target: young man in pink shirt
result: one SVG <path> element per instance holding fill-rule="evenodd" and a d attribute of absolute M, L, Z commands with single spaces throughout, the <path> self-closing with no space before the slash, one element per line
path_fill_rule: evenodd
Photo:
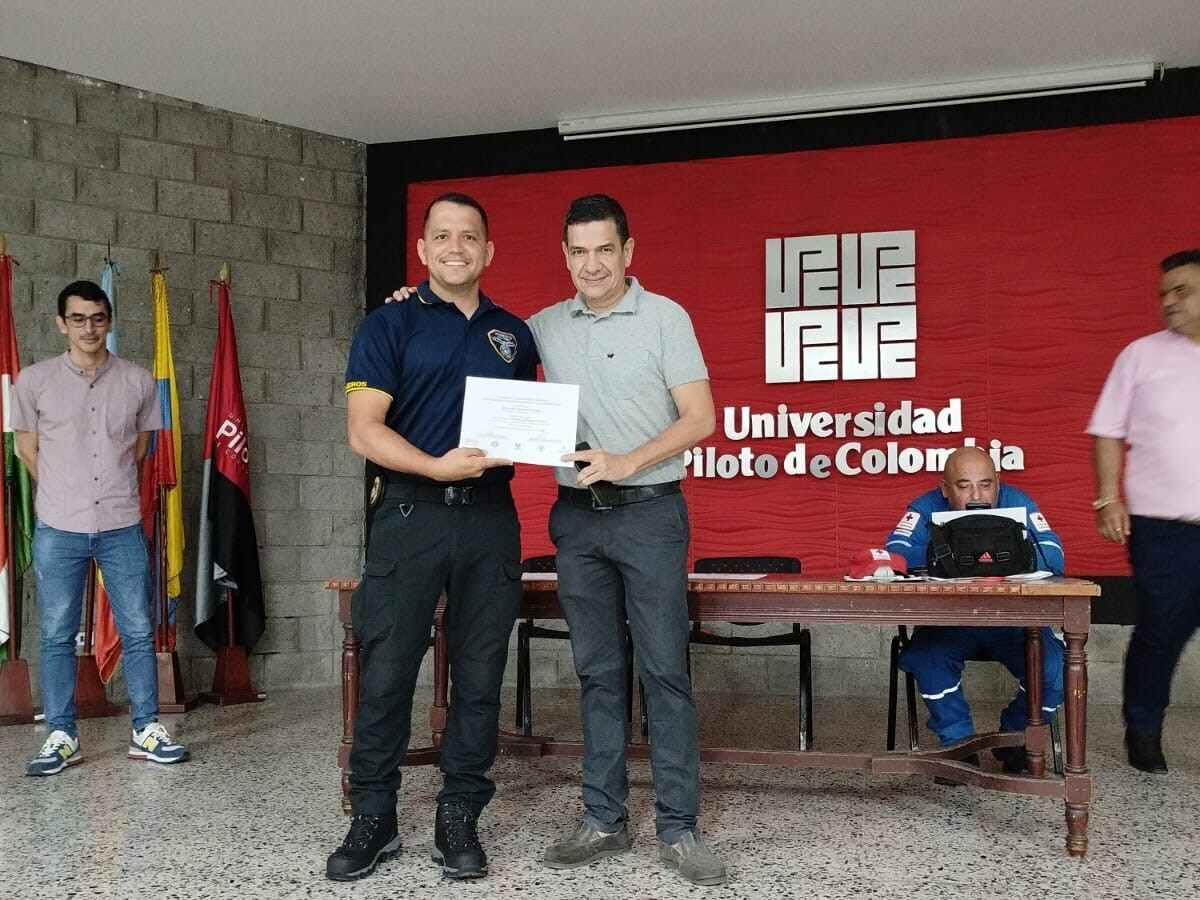
<path fill-rule="evenodd" d="M 1159 292 L 1166 329 L 1133 341 L 1119 355 L 1107 379 L 1087 429 L 1093 435 L 1097 493 L 1093 504 L 1101 537 L 1128 546 L 1138 600 L 1137 620 L 1127 652 L 1124 681 L 1124 713 L 1129 764 L 1145 772 L 1164 773 L 1168 771 L 1160 739 L 1173 673 L 1183 649 L 1200 624 L 1200 469 L 1197 465 L 1200 433 L 1197 399 L 1200 395 L 1200 248 L 1174 253 L 1162 261 Z M 1118 487 L 1124 468 L 1124 499 Z"/>

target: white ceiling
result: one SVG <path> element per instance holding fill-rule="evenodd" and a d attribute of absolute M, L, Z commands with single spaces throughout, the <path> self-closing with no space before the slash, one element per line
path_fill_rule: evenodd
<path fill-rule="evenodd" d="M 1200 5 L 1194 0 L 751 0 L 603 0 L 493 0 L 422 2 L 407 0 L 123 0 L 107 3 L 53 0 L 1 0 L 0 49 L 2 55 L 338 136 L 376 142 L 551 127 L 561 118 L 704 103 L 1061 69 L 1125 61 L 1158 61 L 1172 67 L 1200 64 Z"/>

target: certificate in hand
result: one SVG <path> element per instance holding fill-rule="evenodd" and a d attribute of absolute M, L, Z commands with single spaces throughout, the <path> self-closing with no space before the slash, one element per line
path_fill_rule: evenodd
<path fill-rule="evenodd" d="M 578 408 L 578 385 L 486 378 L 470 376 L 466 378 L 460 446 L 481 448 L 489 456 L 520 462 L 559 467 L 572 465 L 561 460 L 563 455 L 574 451 Z"/>

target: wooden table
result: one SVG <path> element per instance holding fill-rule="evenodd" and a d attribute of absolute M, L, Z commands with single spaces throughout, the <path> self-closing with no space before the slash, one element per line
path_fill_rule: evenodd
<path fill-rule="evenodd" d="M 1090 601 L 1100 593 L 1098 585 L 1079 579 L 1055 578 L 1037 582 L 912 582 L 870 583 L 837 581 L 780 573 L 755 580 L 728 580 L 712 575 L 690 581 L 689 596 L 692 618 L 707 622 L 732 621 L 1025 627 L 1028 636 L 1026 653 L 1029 723 L 1024 733 L 982 733 L 949 749 L 848 753 L 703 748 L 700 756 L 704 761 L 864 770 L 873 774 L 922 774 L 1004 791 L 1065 800 L 1068 854 L 1082 857 L 1087 851 L 1087 824 L 1093 782 L 1086 766 L 1087 670 L 1085 648 L 1090 621 Z M 1041 626 L 1061 627 L 1065 638 L 1065 774 L 1046 773 L 1045 750 L 1049 726 L 1042 720 L 1041 641 L 1036 639 Z M 358 695 L 358 645 L 350 621 L 350 600 L 356 581 L 329 581 L 326 587 L 337 592 L 344 633 L 342 662 L 343 734 L 338 759 L 342 771 L 343 807 L 349 812 L 347 767 Z M 434 699 L 430 714 L 432 745 L 409 751 L 406 765 L 436 763 L 445 726 L 448 706 L 448 663 L 440 604 L 434 624 Z M 529 756 L 583 756 L 583 743 L 501 733 L 501 753 Z M 964 760 L 982 749 L 1023 744 L 1028 748 L 1029 775 L 985 771 Z M 520 617 L 562 619 L 554 580 L 526 581 Z M 646 759 L 650 752 L 647 744 L 630 744 L 629 756 Z"/>

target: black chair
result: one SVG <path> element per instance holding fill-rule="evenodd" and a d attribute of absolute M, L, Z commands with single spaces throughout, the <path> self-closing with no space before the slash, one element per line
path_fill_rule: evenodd
<path fill-rule="evenodd" d="M 530 639 L 535 638 L 570 640 L 569 630 L 549 628 L 535 624 L 535 619 L 527 618 L 518 622 L 517 631 L 517 684 L 516 725 L 526 737 L 532 735 L 531 679 L 530 666 Z M 632 720 L 632 644 L 627 624 L 625 632 L 626 718 L 628 722 Z M 531 573 L 556 573 L 556 555 L 544 555 L 527 558 L 522 562 L 523 571 Z"/>
<path fill-rule="evenodd" d="M 906 626 L 901 625 L 891 643 L 889 675 L 889 700 L 887 730 L 887 750 L 895 750 L 899 666 L 898 661 L 900 653 L 908 646 L 910 639 Z M 915 678 L 909 673 L 905 673 L 906 708 L 910 750 L 915 751 L 919 748 Z M 1054 773 L 1061 775 L 1064 771 L 1060 718 L 1060 713 L 1058 709 L 1049 718 Z"/>
<path fill-rule="evenodd" d="M 799 647 L 798 693 L 799 714 L 798 725 L 798 747 L 802 752 L 811 748 L 813 740 L 811 645 L 811 635 L 809 629 L 793 623 L 791 632 L 774 635 L 759 636 L 717 635 L 705 630 L 701 621 L 693 621 L 688 643 L 695 644 L 736 647 L 793 646 Z M 801 573 L 801 562 L 798 558 L 785 556 L 746 556 L 742 557 L 713 557 L 696 559 L 693 570 L 698 574 Z M 642 724 L 643 738 L 647 733 L 644 693 L 642 703 Z M 752 626 L 760 623 L 738 621 L 734 626 Z"/>

